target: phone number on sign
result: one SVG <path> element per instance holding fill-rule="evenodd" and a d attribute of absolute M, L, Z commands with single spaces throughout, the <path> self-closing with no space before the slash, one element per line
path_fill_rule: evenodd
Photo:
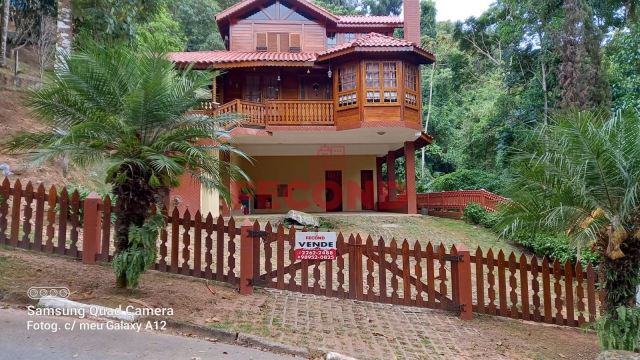
<path fill-rule="evenodd" d="M 336 254 L 335 250 L 299 250 L 299 248 L 296 252 L 296 259 L 301 260 L 331 260 L 336 259 Z"/>

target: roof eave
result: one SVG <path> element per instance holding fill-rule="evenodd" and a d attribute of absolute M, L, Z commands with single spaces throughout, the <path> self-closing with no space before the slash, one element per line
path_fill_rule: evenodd
<path fill-rule="evenodd" d="M 401 23 L 345 23 L 337 23 L 336 28 L 379 28 L 383 27 L 388 28 L 403 28 L 405 24 Z"/>
<path fill-rule="evenodd" d="M 218 62 L 207 61 L 203 62 L 193 61 L 195 62 L 174 62 L 176 67 L 183 68 L 193 63 L 196 70 L 205 69 L 224 69 L 237 68 L 254 67 L 258 66 L 263 67 L 313 67 L 315 63 L 314 61 L 275 61 L 253 60 L 248 61 Z"/>
<path fill-rule="evenodd" d="M 435 56 L 432 54 L 423 50 L 418 47 L 414 46 L 390 47 L 368 47 L 356 46 L 324 55 L 320 55 L 315 61 L 323 61 L 331 59 L 348 54 L 356 52 L 362 53 L 373 52 L 413 52 L 430 61 L 425 63 L 431 63 L 435 61 Z"/>

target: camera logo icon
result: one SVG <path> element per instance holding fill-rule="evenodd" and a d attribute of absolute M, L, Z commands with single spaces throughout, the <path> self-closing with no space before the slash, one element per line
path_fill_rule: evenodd
<path fill-rule="evenodd" d="M 29 298 L 34 299 L 40 299 L 47 296 L 63 298 L 68 298 L 70 294 L 69 288 L 65 287 L 32 287 L 27 290 L 27 294 Z"/>

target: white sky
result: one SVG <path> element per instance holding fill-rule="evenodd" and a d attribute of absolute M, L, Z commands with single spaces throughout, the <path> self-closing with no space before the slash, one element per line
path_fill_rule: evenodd
<path fill-rule="evenodd" d="M 453 21 L 460 20 L 465 20 L 471 16 L 479 16 L 485 11 L 494 0 L 435 0 L 437 12 L 436 19 L 438 21 L 444 21 L 449 20 Z"/>

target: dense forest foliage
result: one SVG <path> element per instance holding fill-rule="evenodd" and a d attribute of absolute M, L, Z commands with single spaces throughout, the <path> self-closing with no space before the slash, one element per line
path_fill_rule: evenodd
<path fill-rule="evenodd" d="M 423 44 L 437 55 L 435 68 L 423 67 L 423 101 L 428 132 L 435 137 L 434 144 L 426 149 L 426 163 L 421 183 L 424 189 L 444 190 L 442 183 L 454 188 L 481 188 L 499 177 L 499 184 L 507 184 L 511 168 L 509 157 L 510 149 L 522 145 L 524 131 L 538 124 L 550 124 L 559 110 L 575 108 L 583 110 L 601 108 L 626 111 L 638 108 L 640 49 L 635 0 L 540 0 L 532 1 L 498 0 L 480 16 L 456 23 L 442 22 L 435 24 L 435 36 L 423 33 Z M 447 181 L 433 181 L 441 174 L 475 171 L 476 184 L 468 181 L 465 176 L 446 175 L 462 179 L 457 185 Z M 433 86 L 430 114 L 428 108 L 431 77 Z M 496 186 L 492 191 L 501 192 L 503 188 Z"/>

